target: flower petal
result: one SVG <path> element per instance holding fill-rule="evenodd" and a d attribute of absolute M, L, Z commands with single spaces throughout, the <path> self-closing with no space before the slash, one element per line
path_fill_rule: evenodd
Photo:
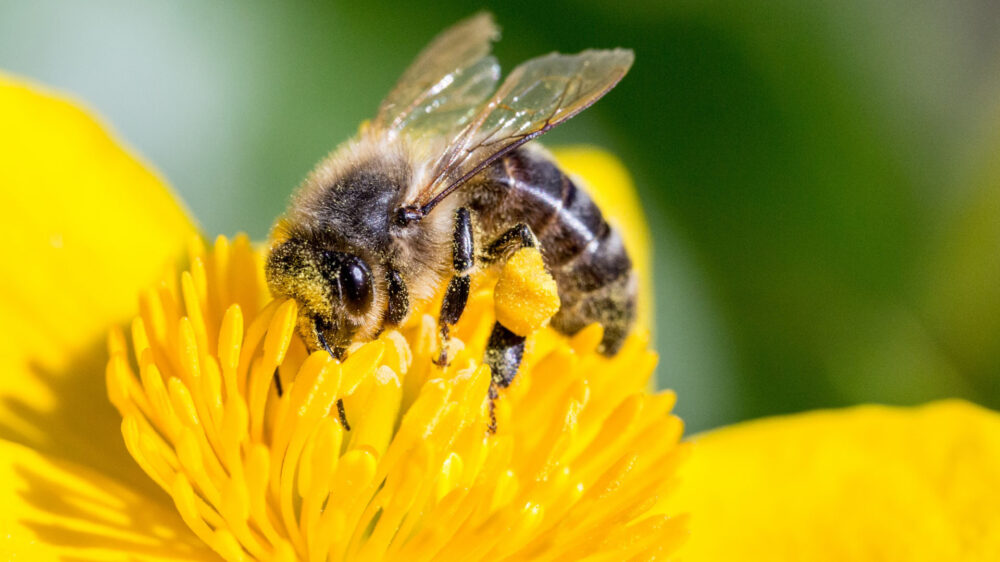
<path fill-rule="evenodd" d="M 653 300 L 650 231 L 631 176 L 620 160 L 609 153 L 598 148 L 586 146 L 570 146 L 552 149 L 553 154 L 564 171 L 583 180 L 588 193 L 603 211 L 608 221 L 619 229 L 639 277 L 639 296 L 638 325 L 649 329 L 653 329 Z"/>
<path fill-rule="evenodd" d="M 691 512 L 691 536 L 681 555 L 689 562 L 731 560 L 780 562 L 785 560 L 836 561 L 898 560 L 917 561 L 1000 560 L 1000 414 L 960 401 L 945 401 L 917 408 L 866 406 L 836 411 L 823 411 L 745 423 L 696 437 L 693 456 L 681 470 L 679 491 L 670 497 L 669 510 Z"/>
<path fill-rule="evenodd" d="M 116 560 L 212 560 L 212 553 L 185 528 L 170 506 L 153 502 L 111 479 L 84 467 L 43 455 L 17 444 L 0 441 L 0 527 L 0 560 L 84 560 L 93 561 Z"/>
<path fill-rule="evenodd" d="M 105 340 L 108 326 L 135 314 L 139 288 L 150 284 L 181 251 L 195 227 L 159 178 L 115 141 L 102 126 L 74 103 L 0 73 L 0 237 L 6 241 L 0 267 L 0 399 L 0 437 L 138 482 L 145 482 L 120 443 L 118 417 L 106 399 L 104 387 Z"/>

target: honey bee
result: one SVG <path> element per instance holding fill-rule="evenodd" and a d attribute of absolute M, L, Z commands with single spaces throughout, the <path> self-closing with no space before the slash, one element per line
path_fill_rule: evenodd
<path fill-rule="evenodd" d="M 596 321 L 604 326 L 600 352 L 611 356 L 619 350 L 636 316 L 637 281 L 621 238 L 586 192 L 575 184 L 540 146 L 526 143 L 578 114 L 610 91 L 630 69 L 635 55 L 628 49 L 589 50 L 573 55 L 553 53 L 524 62 L 500 83 L 499 65 L 489 51 L 499 34 L 490 14 L 480 13 L 444 31 L 422 51 L 381 104 L 374 119 L 353 138 L 322 160 L 295 194 L 288 209 L 275 225 L 265 270 L 271 294 L 295 299 L 299 304 L 298 330 L 308 345 L 342 359 L 349 343 L 374 339 L 385 327 L 404 323 L 414 303 L 430 300 L 447 280 L 439 317 L 443 357 L 449 330 L 460 318 L 470 292 L 470 275 L 476 268 L 501 263 L 519 248 L 537 247 L 557 284 L 562 306 L 550 322 L 558 330 L 569 335 Z M 491 400 L 516 377 L 526 340 L 496 322 L 483 360 L 492 368 Z"/>

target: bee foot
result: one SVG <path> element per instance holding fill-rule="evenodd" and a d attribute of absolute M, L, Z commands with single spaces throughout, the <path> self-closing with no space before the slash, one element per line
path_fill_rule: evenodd
<path fill-rule="evenodd" d="M 495 435 L 497 430 L 496 409 L 496 401 L 499 396 L 497 386 L 495 382 L 491 382 L 488 393 L 489 407 L 489 422 L 487 426 L 488 433 L 491 435 Z"/>
<path fill-rule="evenodd" d="M 448 354 L 446 349 L 443 346 L 438 355 L 438 357 L 432 360 L 432 363 L 440 367 L 445 368 L 451 364 L 448 360 Z"/>

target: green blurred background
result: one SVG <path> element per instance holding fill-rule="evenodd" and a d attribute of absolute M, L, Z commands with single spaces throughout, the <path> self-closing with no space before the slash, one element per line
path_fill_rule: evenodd
<path fill-rule="evenodd" d="M 507 2 L 486 6 L 451 1 L 403 5 L 189 2 L 0 2 L 0 67 L 76 94 L 108 119 L 122 136 L 161 169 L 210 234 L 246 231 L 261 239 L 293 188 L 315 162 L 373 113 L 380 99 L 422 45 L 447 25 L 485 6 L 494 12 L 505 31 L 496 51 L 505 68 L 540 53 L 622 45 L 637 50 L 634 70 L 605 100 L 548 137 L 547 144 L 594 142 L 620 155 L 637 180 L 654 234 L 660 384 L 679 390 L 679 411 L 693 431 L 758 416 L 867 402 L 910 404 L 953 395 L 1000 408 L 1000 131 L 1000 8 L 995 2 L 869 1 L 727 1 Z"/>

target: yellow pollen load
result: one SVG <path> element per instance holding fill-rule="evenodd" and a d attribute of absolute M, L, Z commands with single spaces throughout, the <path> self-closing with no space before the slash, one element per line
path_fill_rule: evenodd
<path fill-rule="evenodd" d="M 497 434 L 487 433 L 490 370 L 480 362 L 494 320 L 493 281 L 479 275 L 462 320 L 454 327 L 449 366 L 434 365 L 439 341 L 433 302 L 400 329 L 383 332 L 377 340 L 352 346 L 342 364 L 322 351 L 309 353 L 295 331 L 298 304 L 291 300 L 269 300 L 259 257 L 246 237 L 219 238 L 211 250 L 194 240 L 188 270 L 144 292 L 129 336 L 117 329 L 109 336 L 108 395 L 123 417 L 122 431 L 128 450 L 149 477 L 171 495 L 181 517 L 192 531 L 226 560 L 327 561 L 366 560 L 646 560 L 672 552 L 685 535 L 684 518 L 655 512 L 687 447 L 679 444 L 683 423 L 670 413 L 675 395 L 643 391 L 657 361 L 643 333 L 631 336 L 618 355 L 609 360 L 594 351 L 603 334 L 596 324 L 569 338 L 546 327 L 532 334 L 518 378 L 497 400 Z M 341 425 L 336 404 L 342 398 L 350 430 Z"/>
<path fill-rule="evenodd" d="M 494 290 L 494 301 L 496 318 L 516 335 L 527 336 L 543 327 L 559 309 L 560 303 L 557 284 L 545 268 L 542 255 L 537 248 L 523 248 L 511 256 L 503 266 Z"/>

